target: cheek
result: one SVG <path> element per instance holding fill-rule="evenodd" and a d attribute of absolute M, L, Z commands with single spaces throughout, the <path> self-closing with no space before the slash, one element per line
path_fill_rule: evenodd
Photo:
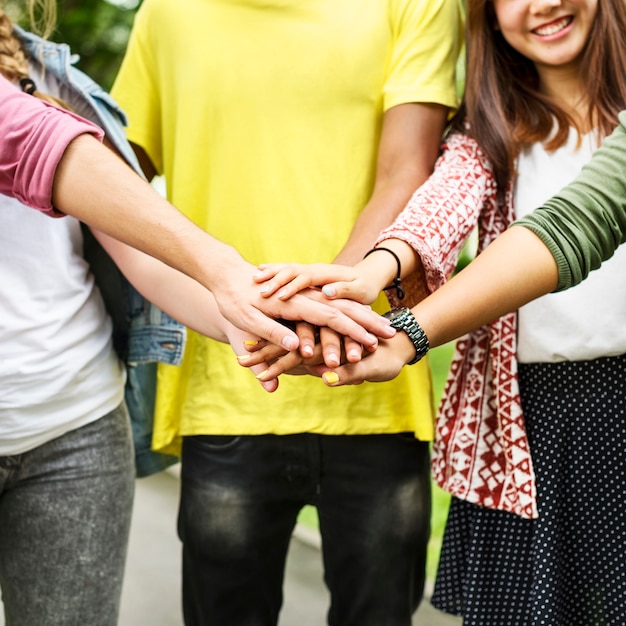
<path fill-rule="evenodd" d="M 500 31 L 505 40 L 511 45 L 521 36 L 523 22 L 520 15 L 512 10 L 510 6 L 505 10 L 496 11 L 496 29 Z"/>
<path fill-rule="evenodd" d="M 516 2 L 511 2 L 511 0 L 495 0 L 493 3 L 497 30 L 501 30 L 506 39 L 506 33 L 511 32 L 519 32 L 524 22 L 524 3 Z"/>

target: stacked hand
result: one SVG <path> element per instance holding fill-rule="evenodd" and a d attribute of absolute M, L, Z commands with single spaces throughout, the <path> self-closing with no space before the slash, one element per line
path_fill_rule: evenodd
<path fill-rule="evenodd" d="M 305 373 L 320 376 L 328 386 L 359 384 L 366 380 L 376 382 L 388 380 L 396 376 L 414 353 L 414 349 L 407 337 L 396 337 L 392 328 L 385 334 L 379 334 L 380 339 L 376 345 L 363 343 L 355 335 L 347 336 L 340 329 L 298 322 L 295 326 L 300 348 L 289 351 L 261 342 L 250 348 L 249 354 L 239 355 L 239 362 L 244 366 L 257 368 L 261 364 L 269 366 L 256 377 L 263 381 L 275 380 L 281 373 L 298 374 Z M 325 302 L 346 311 L 355 312 L 355 306 L 373 313 L 366 305 L 374 301 L 386 280 L 367 267 L 374 268 L 373 263 L 364 262 L 358 267 L 317 264 L 313 265 L 279 264 L 263 265 L 254 277 L 255 281 L 261 285 L 260 294 L 268 301 L 297 304 L 293 299 L 305 297 L 317 302 Z M 375 314 L 379 320 L 387 320 Z"/>

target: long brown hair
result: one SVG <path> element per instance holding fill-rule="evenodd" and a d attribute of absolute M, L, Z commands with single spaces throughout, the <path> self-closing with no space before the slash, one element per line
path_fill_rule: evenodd
<path fill-rule="evenodd" d="M 466 119 L 470 126 L 464 130 L 474 137 L 491 163 L 501 194 L 514 173 L 515 160 L 521 148 L 531 143 L 548 140 L 556 120 L 557 132 L 546 144 L 547 150 L 554 150 L 565 143 L 571 125 L 578 127 L 575 121 L 550 98 L 539 92 L 539 78 L 533 63 L 510 46 L 495 25 L 495 12 L 491 0 L 467 0 L 467 15 L 466 86 L 462 104 L 452 124 L 452 128 L 461 129 Z M 597 14 L 582 56 L 581 70 L 583 83 L 587 88 L 589 124 L 597 128 L 601 137 L 608 135 L 618 123 L 617 114 L 626 107 L 626 4 L 624 0 L 598 0 Z"/>

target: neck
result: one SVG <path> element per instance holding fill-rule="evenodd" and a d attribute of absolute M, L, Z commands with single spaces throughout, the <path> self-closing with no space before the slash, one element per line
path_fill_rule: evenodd
<path fill-rule="evenodd" d="M 581 78 L 578 65 L 558 68 L 550 67 L 537 67 L 540 79 L 540 90 L 549 97 L 563 110 L 570 116 L 581 132 L 588 132 L 592 126 L 589 121 L 589 105 L 588 94 Z"/>

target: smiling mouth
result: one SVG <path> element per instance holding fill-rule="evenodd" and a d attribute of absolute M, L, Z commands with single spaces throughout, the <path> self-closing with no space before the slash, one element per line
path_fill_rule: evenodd
<path fill-rule="evenodd" d="M 571 24 L 573 20 L 573 16 L 566 16 L 559 20 L 538 28 L 534 29 L 532 32 L 540 36 L 548 36 L 553 35 L 561 31 L 567 27 Z"/>

